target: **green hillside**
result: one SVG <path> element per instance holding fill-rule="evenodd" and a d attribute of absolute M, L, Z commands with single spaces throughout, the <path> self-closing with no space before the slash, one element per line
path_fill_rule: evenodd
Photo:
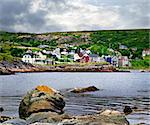
<path fill-rule="evenodd" d="M 36 49 L 37 46 L 42 45 L 48 45 L 50 50 L 63 45 L 66 44 L 71 44 L 71 45 L 83 48 L 90 48 L 92 52 L 99 54 L 100 56 L 104 54 L 108 55 L 109 54 L 113 54 L 107 48 L 112 49 L 119 52 L 123 55 L 125 55 L 130 56 L 132 53 L 132 58 L 141 58 L 143 48 L 150 48 L 149 33 L 150 29 L 140 29 L 138 30 L 105 30 L 101 31 L 71 32 L 61 32 L 45 33 L 41 34 L 25 33 L 16 33 L 4 32 L 0 32 L 0 58 L 2 61 L 2 56 L 9 55 L 15 57 L 22 57 L 23 53 L 25 52 L 25 48 L 18 48 L 21 47 L 33 47 Z M 127 47 L 126 49 L 120 49 L 118 46 L 123 45 Z"/>

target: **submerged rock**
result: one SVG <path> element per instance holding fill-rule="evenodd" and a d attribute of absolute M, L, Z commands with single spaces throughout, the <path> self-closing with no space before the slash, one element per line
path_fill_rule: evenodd
<path fill-rule="evenodd" d="M 124 115 L 120 112 L 119 111 L 106 109 L 107 110 L 102 111 L 100 114 L 100 115 L 107 116 L 120 116 Z"/>
<path fill-rule="evenodd" d="M 8 120 L 13 119 L 15 119 L 13 117 L 5 116 L 0 116 L 0 123 L 2 123 Z"/>
<path fill-rule="evenodd" d="M 132 112 L 132 110 L 130 106 L 125 106 L 124 110 L 123 111 L 125 115 L 131 114 Z"/>
<path fill-rule="evenodd" d="M 94 86 L 88 86 L 90 87 L 82 88 L 76 88 L 70 91 L 70 92 L 75 93 L 82 93 L 87 92 L 98 91 L 99 89 Z"/>
<path fill-rule="evenodd" d="M 2 107 L 0 107 L 0 112 L 3 112 L 4 110 L 4 108 Z"/>
<path fill-rule="evenodd" d="M 52 88 L 51 88 L 47 86 L 41 85 L 43 86 L 38 86 L 34 89 L 26 94 L 20 104 L 19 109 L 19 117 L 23 119 L 25 119 L 31 115 L 31 114 L 41 112 L 45 112 L 49 111 L 54 112 L 61 114 L 63 113 L 63 109 L 65 105 L 65 102 L 62 95 L 57 91 Z"/>

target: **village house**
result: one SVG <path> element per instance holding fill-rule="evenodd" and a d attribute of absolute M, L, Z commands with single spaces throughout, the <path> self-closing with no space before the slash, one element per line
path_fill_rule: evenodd
<path fill-rule="evenodd" d="M 142 52 L 142 57 L 149 56 L 150 54 L 150 48 L 146 49 L 145 48 Z"/>
<path fill-rule="evenodd" d="M 74 56 L 74 61 L 76 62 L 80 62 L 81 58 L 78 54 L 79 53 L 75 53 Z"/>
<path fill-rule="evenodd" d="M 112 58 L 109 54 L 108 56 L 104 56 L 105 61 L 111 64 L 112 62 Z"/>
<path fill-rule="evenodd" d="M 103 57 L 98 56 L 100 55 L 94 54 L 88 54 L 86 53 L 84 54 L 80 52 L 81 53 L 75 53 L 74 56 L 74 61 L 79 62 L 83 62 L 81 63 L 85 62 L 83 63 L 94 62 L 106 62 Z"/>
<path fill-rule="evenodd" d="M 91 54 L 89 55 L 90 59 L 90 62 L 105 62 L 104 58 L 101 57 L 97 54 Z"/>
<path fill-rule="evenodd" d="M 49 46 L 47 45 L 39 45 L 38 48 L 44 49 L 45 48 L 49 48 Z"/>
<path fill-rule="evenodd" d="M 91 51 L 87 48 L 85 51 L 86 54 L 91 54 Z"/>
<path fill-rule="evenodd" d="M 51 53 L 51 51 L 43 50 L 42 49 L 42 53 L 46 55 L 52 54 Z"/>
<path fill-rule="evenodd" d="M 41 64 L 39 65 L 47 64 L 51 64 L 52 62 L 52 60 L 48 59 L 46 55 L 45 55 L 41 52 L 36 52 L 28 51 L 23 55 L 22 60 L 24 62 L 34 64 Z"/>
<path fill-rule="evenodd" d="M 67 49 L 63 49 L 63 52 L 62 50 L 61 55 L 68 55 Z"/>
<path fill-rule="evenodd" d="M 117 56 L 113 56 L 112 59 L 112 60 L 111 64 L 116 67 L 118 67 L 119 66 L 118 61 L 119 61 Z"/>
<path fill-rule="evenodd" d="M 131 65 L 127 56 L 120 56 L 118 61 L 118 65 L 121 67 L 126 67 Z"/>
<path fill-rule="evenodd" d="M 68 54 L 70 55 L 74 55 L 75 54 L 75 50 L 71 50 Z"/>
<path fill-rule="evenodd" d="M 22 60 L 24 62 L 33 64 L 35 61 L 35 56 L 37 56 L 32 53 L 25 53 L 25 55 L 23 55 Z"/>
<path fill-rule="evenodd" d="M 90 62 L 90 56 L 86 53 L 85 53 L 82 58 L 81 62 L 85 62 L 86 63 Z"/>
<path fill-rule="evenodd" d="M 120 44 L 119 49 L 128 49 L 128 47 L 124 45 L 121 45 Z"/>
<path fill-rule="evenodd" d="M 137 51 L 137 47 L 132 47 L 131 50 L 133 51 Z"/>
<path fill-rule="evenodd" d="M 38 64 L 48 64 L 46 62 L 47 56 L 41 52 L 35 52 L 34 54 L 36 55 L 35 62 L 33 63 Z"/>
<path fill-rule="evenodd" d="M 113 65 L 113 66 L 118 67 L 119 65 L 119 60 L 118 56 L 113 55 L 115 56 L 109 56 L 111 55 L 106 56 L 102 55 L 103 59 L 107 62 Z"/>
<path fill-rule="evenodd" d="M 75 47 L 73 45 L 69 44 L 64 44 L 65 49 L 66 48 L 71 47 Z"/>
<path fill-rule="evenodd" d="M 60 48 L 55 48 L 57 49 L 53 50 L 52 54 L 51 52 L 52 55 L 57 57 L 59 60 L 61 57 Z"/>

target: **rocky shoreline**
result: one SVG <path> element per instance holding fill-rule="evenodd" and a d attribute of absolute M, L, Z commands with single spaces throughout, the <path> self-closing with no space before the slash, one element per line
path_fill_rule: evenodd
<path fill-rule="evenodd" d="M 14 118 L 6 116 L 2 116 L 0 117 L 1 123 L 3 125 L 129 125 L 129 123 L 126 118 L 124 113 L 119 111 L 106 109 L 98 112 L 98 113 L 92 115 L 88 114 L 90 115 L 73 116 L 66 113 L 63 110 L 65 106 L 65 103 L 63 95 L 58 91 L 52 88 L 47 86 L 41 85 L 42 86 L 38 86 L 27 93 L 23 98 L 20 103 L 19 108 L 19 118 Z"/>
<path fill-rule="evenodd" d="M 7 75 L 14 74 L 18 72 L 22 73 L 31 72 L 115 72 L 116 70 L 113 66 L 109 65 L 90 65 L 86 66 L 76 65 L 72 65 L 56 66 L 46 66 L 34 65 L 30 64 L 20 61 L 17 60 L 17 61 L 10 62 L 6 61 L 2 61 L 0 64 L 0 75 Z"/>
<path fill-rule="evenodd" d="M 31 72 L 42 72 L 47 71 L 47 68 L 46 67 L 31 65 L 33 64 L 26 63 L 19 60 L 17 60 L 12 62 L 4 61 L 0 62 L 0 75 L 9 75 L 14 74 L 18 72 L 22 73 Z"/>
<path fill-rule="evenodd" d="M 117 69 L 111 65 L 92 64 L 88 65 L 84 65 L 74 64 L 75 65 L 67 64 L 69 65 L 48 66 L 34 65 L 17 60 L 12 62 L 4 61 L 0 62 L 0 75 L 9 75 L 17 73 L 21 73 L 36 72 L 149 72 L 149 70 L 134 70 L 128 69 L 120 70 L 122 69 Z"/>

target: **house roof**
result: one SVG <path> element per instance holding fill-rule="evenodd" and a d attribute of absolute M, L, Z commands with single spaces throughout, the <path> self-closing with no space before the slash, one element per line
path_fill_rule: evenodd
<path fill-rule="evenodd" d="M 32 57 L 36 54 L 30 53 L 25 53 L 24 56 L 26 55 L 30 55 Z"/>
<path fill-rule="evenodd" d="M 142 51 L 150 51 L 150 48 L 147 48 Z"/>
<path fill-rule="evenodd" d="M 39 45 L 38 48 L 48 48 L 50 46 L 46 45 Z"/>
<path fill-rule="evenodd" d="M 88 56 L 93 57 L 99 57 L 99 55 L 97 54 L 91 54 Z"/>

